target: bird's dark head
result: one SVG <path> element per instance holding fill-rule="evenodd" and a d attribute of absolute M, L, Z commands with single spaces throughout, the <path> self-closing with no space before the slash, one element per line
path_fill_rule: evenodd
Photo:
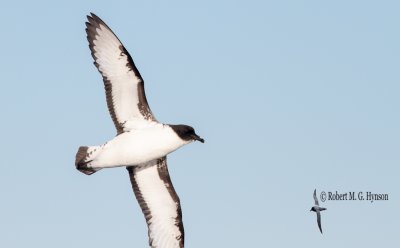
<path fill-rule="evenodd" d="M 313 206 L 310 210 L 310 211 L 314 211 L 315 213 L 315 208 Z"/>
<path fill-rule="evenodd" d="M 204 143 L 204 139 L 203 139 L 196 134 L 194 129 L 190 126 L 184 125 L 169 125 L 174 131 L 182 140 L 189 141 L 194 141 L 196 140 L 201 142 Z"/>

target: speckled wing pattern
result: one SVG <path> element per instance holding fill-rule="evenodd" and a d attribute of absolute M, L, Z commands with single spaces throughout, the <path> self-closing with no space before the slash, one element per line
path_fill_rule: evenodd
<path fill-rule="evenodd" d="M 148 226 L 149 245 L 153 248 L 184 248 L 184 231 L 182 217 L 181 207 L 179 198 L 174 189 L 168 171 L 166 157 L 133 167 L 127 167 L 129 174 L 133 190 L 144 215 Z"/>
<path fill-rule="evenodd" d="M 123 132 L 128 131 L 125 124 L 130 121 L 137 119 L 142 119 L 156 121 L 148 105 L 144 89 L 144 82 L 134 63 L 132 58 L 118 38 L 108 26 L 98 17 L 92 12 L 86 23 L 86 33 L 94 63 L 103 77 L 106 94 L 107 105 L 118 134 Z"/>

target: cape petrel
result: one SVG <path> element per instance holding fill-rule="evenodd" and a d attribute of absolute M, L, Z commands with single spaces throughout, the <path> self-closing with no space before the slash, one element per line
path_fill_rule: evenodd
<path fill-rule="evenodd" d="M 326 208 L 320 207 L 318 201 L 316 193 L 316 189 L 315 188 L 313 196 L 315 204 L 316 205 L 312 207 L 310 211 L 316 212 L 317 216 L 317 220 L 318 226 L 322 235 L 323 231 L 322 233 L 321 220 L 321 216 L 320 212 L 328 209 Z"/>
<path fill-rule="evenodd" d="M 117 131 L 117 136 L 102 145 L 94 146 L 85 146 L 79 147 L 76 157 L 75 164 L 76 168 L 83 173 L 89 175 L 103 168 L 126 166 L 128 170 L 133 190 L 145 217 L 148 227 L 149 242 L 150 246 L 155 248 L 166 247 L 174 248 L 184 246 L 184 231 L 183 227 L 180 200 L 173 187 L 167 168 L 166 155 L 174 151 L 184 145 L 197 140 L 204 144 L 204 140 L 197 135 L 192 127 L 185 125 L 171 125 L 159 123 L 153 115 L 147 102 L 144 87 L 144 82 L 130 55 L 121 42 L 109 27 L 95 14 L 91 13 L 86 24 L 86 33 L 94 63 L 103 78 L 108 109 Z"/>

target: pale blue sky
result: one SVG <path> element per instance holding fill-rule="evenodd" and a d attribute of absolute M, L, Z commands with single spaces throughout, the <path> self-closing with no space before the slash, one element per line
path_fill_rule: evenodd
<path fill-rule="evenodd" d="M 0 179 L 0 247 L 55 247 L 59 248 L 80 247 L 147 247 L 147 226 L 132 192 L 125 168 L 105 170 L 87 177 L 74 169 L 74 157 L 78 146 L 100 144 L 113 137 L 115 131 L 106 107 L 101 77 L 92 63 L 84 29 L 87 13 L 93 12 L 100 16 L 117 34 L 133 57 L 144 79 L 148 100 L 155 115 L 161 122 L 190 124 L 206 140 L 205 144 L 196 143 L 186 146 L 169 156 L 169 171 L 182 203 L 187 248 L 218 247 L 393 247 L 400 242 L 398 231 L 400 200 L 399 164 L 400 133 L 399 100 L 400 84 L 400 4 L 396 1 L 211 1 L 192 3 L 185 1 L 3 1 L 0 12 L 0 63 L 2 88 L 0 92 L 2 141 L 0 145 L 2 156 Z M 322 216 L 324 235 L 319 234 L 314 213 L 308 212 L 313 203 L 312 194 L 314 189 L 329 191 L 369 191 L 389 194 L 389 202 L 326 202 L 321 205 L 329 209 Z"/>

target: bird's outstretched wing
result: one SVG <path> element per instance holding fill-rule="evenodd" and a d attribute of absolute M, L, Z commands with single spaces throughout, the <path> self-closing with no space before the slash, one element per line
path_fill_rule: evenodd
<path fill-rule="evenodd" d="M 118 38 L 108 26 L 98 17 L 92 12 L 86 23 L 86 33 L 94 63 L 103 77 L 106 94 L 107 105 L 118 134 L 128 130 L 129 128 L 127 123 L 133 120 L 142 119 L 156 121 L 148 105 L 144 88 L 144 82 L 130 55 Z"/>
<path fill-rule="evenodd" d="M 152 248 L 184 248 L 184 232 L 182 220 L 182 215 L 179 197 L 176 193 L 172 184 L 168 171 L 166 157 L 160 159 L 154 160 L 139 166 L 127 167 L 129 174 L 133 190 L 139 204 L 145 217 L 148 227 L 149 243 Z"/>
<path fill-rule="evenodd" d="M 319 206 L 318 199 L 316 193 L 316 188 L 314 191 L 313 198 L 314 196 L 315 205 L 318 206 Z"/>
<path fill-rule="evenodd" d="M 321 216 L 320 211 L 315 212 L 317 213 L 317 220 L 318 226 L 320 230 L 321 233 L 324 233 L 322 232 L 321 221 Z"/>

